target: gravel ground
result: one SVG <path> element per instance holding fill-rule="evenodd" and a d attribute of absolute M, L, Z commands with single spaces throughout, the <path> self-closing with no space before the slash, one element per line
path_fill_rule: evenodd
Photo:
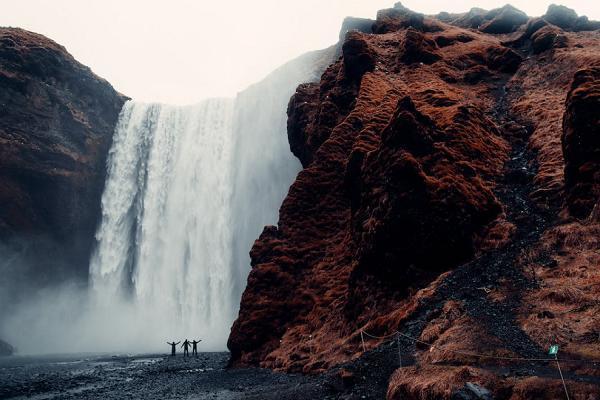
<path fill-rule="evenodd" d="M 260 369 L 225 369 L 229 355 L 225 353 L 202 353 L 197 357 L 184 358 L 180 355 L 174 358 L 163 355 L 111 356 L 75 355 L 39 357 L 14 356 L 0 358 L 0 399 L 200 399 L 317 399 L 331 397 L 324 392 L 330 392 L 322 382 L 322 378 L 278 373 Z"/>

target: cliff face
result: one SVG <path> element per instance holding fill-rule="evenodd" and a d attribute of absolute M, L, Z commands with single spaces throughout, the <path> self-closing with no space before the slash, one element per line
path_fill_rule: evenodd
<path fill-rule="evenodd" d="M 90 69 L 80 64 L 61 46 L 43 36 L 20 29 L 0 28 L 0 240 L 5 245 L 2 250 L 18 254 L 21 258 L 20 263 L 33 266 L 30 275 L 41 281 L 56 279 L 60 274 L 86 276 L 89 253 L 100 208 L 100 198 L 104 182 L 105 162 L 115 125 L 125 98 L 114 90 L 107 82 L 93 74 Z M 7 268 L 20 268 L 8 264 Z"/>
<path fill-rule="evenodd" d="M 389 363 L 380 372 L 389 383 L 388 398 L 448 398 L 471 393 L 466 382 L 479 382 L 500 398 L 555 398 L 563 388 L 555 375 L 548 376 L 548 363 L 518 375 L 524 364 L 469 356 L 465 352 L 508 357 L 543 358 L 550 343 L 561 344 L 564 358 L 600 359 L 597 334 L 598 290 L 598 218 L 592 210 L 598 199 L 598 67 L 600 63 L 600 32 L 597 24 L 563 7 L 551 7 L 546 16 L 533 20 L 510 6 L 490 11 L 475 9 L 466 14 L 429 17 L 412 12 L 398 4 L 392 9 L 380 11 L 368 34 L 364 28 L 347 33 L 340 58 L 327 69 L 319 82 L 299 86 L 288 107 L 288 132 L 291 149 L 304 165 L 281 207 L 279 225 L 266 227 L 251 250 L 252 270 L 228 344 L 234 365 L 253 365 L 290 371 L 320 372 L 346 362 L 347 374 L 367 374 L 365 363 L 390 346 L 377 347 L 386 340 L 366 337 L 366 333 L 379 337 L 402 332 L 401 351 L 407 360 L 392 376 Z M 570 385 L 581 393 L 598 393 L 598 374 L 575 362 L 570 368 Z"/>

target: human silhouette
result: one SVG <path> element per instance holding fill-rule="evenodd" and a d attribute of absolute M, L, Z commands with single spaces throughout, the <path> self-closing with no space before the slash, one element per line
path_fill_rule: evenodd
<path fill-rule="evenodd" d="M 197 344 L 201 342 L 201 340 L 195 341 L 197 340 L 194 340 L 191 342 L 193 347 L 192 350 L 192 354 L 196 356 L 197 356 Z"/>
<path fill-rule="evenodd" d="M 188 356 L 189 358 L 189 350 L 188 350 L 191 345 L 191 344 L 188 339 L 187 340 L 186 338 L 181 347 L 184 349 L 184 357 Z"/>
<path fill-rule="evenodd" d="M 176 345 L 180 343 L 181 342 L 171 342 L 173 343 L 167 342 L 167 344 L 171 345 L 171 356 L 175 356 L 176 354 Z"/>

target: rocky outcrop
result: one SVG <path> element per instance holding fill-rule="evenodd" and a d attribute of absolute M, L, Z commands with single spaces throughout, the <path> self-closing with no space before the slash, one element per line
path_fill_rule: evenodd
<path fill-rule="evenodd" d="M 417 30 L 422 30 L 425 28 L 424 21 L 425 17 L 423 14 L 417 13 L 405 7 L 399 2 L 394 5 L 394 8 L 378 11 L 376 20 L 373 25 L 373 33 L 380 34 L 397 31 L 401 29 L 411 27 Z"/>
<path fill-rule="evenodd" d="M 562 142 L 565 161 L 565 182 L 567 194 L 567 203 L 572 214 L 583 218 L 589 216 L 593 209 L 600 201 L 600 65 L 598 67 L 580 70 L 576 73 L 566 101 L 566 111 L 563 118 L 563 129 Z"/>
<path fill-rule="evenodd" d="M 543 18 L 548 22 L 561 28 L 566 29 L 571 28 L 577 23 L 578 17 L 577 13 L 574 10 L 564 6 L 552 4 L 549 7 L 546 13 Z"/>
<path fill-rule="evenodd" d="M 579 17 L 574 10 L 564 6 L 552 4 L 549 7 L 546 13 L 543 17 L 549 23 L 566 30 L 581 31 L 588 31 L 600 29 L 600 22 L 596 21 L 589 21 L 587 17 L 583 16 Z"/>
<path fill-rule="evenodd" d="M 561 30 L 551 26 L 544 26 L 531 35 L 531 44 L 534 54 L 538 54 L 548 50 L 567 47 L 567 37 L 563 34 L 562 34 Z"/>
<path fill-rule="evenodd" d="M 105 161 L 118 116 L 125 98 L 114 90 L 109 83 L 98 77 L 88 68 L 80 64 L 61 46 L 43 36 L 20 29 L 0 28 L 0 239 L 22 258 L 23 263 L 38 265 L 31 274 L 42 281 L 51 280 L 60 274 L 86 276 L 89 253 L 100 208 L 100 198 L 104 183 Z"/>
<path fill-rule="evenodd" d="M 529 20 L 525 13 L 509 5 L 502 7 L 502 8 L 490 11 L 484 17 L 485 22 L 479 26 L 480 30 L 486 33 L 496 34 L 509 33 L 514 31 Z"/>
<path fill-rule="evenodd" d="M 0 356 L 9 356 L 13 354 L 14 352 L 14 348 L 9 344 L 1 340 L 0 341 Z"/>
<path fill-rule="evenodd" d="M 398 4 L 392 9 L 380 11 L 371 32 L 348 32 L 341 57 L 326 70 L 319 83 L 300 85 L 288 106 L 288 132 L 291 148 L 304 165 L 281 208 L 278 226 L 267 226 L 251 251 L 252 270 L 229 341 L 233 365 L 253 365 L 289 371 L 322 372 L 333 368 L 332 377 L 345 382 L 339 391 L 356 393 L 376 383 L 338 377 L 377 376 L 368 366 L 381 365 L 377 382 L 384 382 L 387 398 L 507 398 L 551 398 L 559 393 L 561 382 L 538 370 L 524 374 L 499 374 L 495 371 L 514 368 L 501 357 L 544 358 L 549 340 L 579 343 L 567 349 L 571 358 L 595 359 L 592 330 L 599 273 L 574 274 L 576 247 L 584 253 L 576 260 L 596 260 L 595 222 L 573 226 L 561 209 L 567 193 L 577 193 L 578 208 L 598 194 L 595 145 L 597 77 L 592 66 L 600 62 L 598 32 L 574 33 L 542 18 L 530 19 L 510 5 L 490 12 L 477 9 L 462 15 L 442 14 L 435 18 L 417 14 Z M 597 381 L 586 379 L 584 366 L 574 368 L 568 385 L 586 395 L 598 390 Z M 580 300 L 587 305 L 581 309 L 569 308 L 579 322 L 556 311 Z M 399 345 L 403 366 L 390 376 L 388 359 L 397 357 Z M 570 338 L 550 339 L 543 324 L 549 324 Z M 561 289 L 560 283 L 582 287 L 577 293 Z M 467 352 L 499 357 L 474 360 Z M 564 161 L 560 138 L 564 115 Z M 575 243 L 574 232 L 581 232 L 586 239 Z"/>

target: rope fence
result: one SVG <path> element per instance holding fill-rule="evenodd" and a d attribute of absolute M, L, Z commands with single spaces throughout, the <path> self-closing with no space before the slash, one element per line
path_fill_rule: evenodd
<path fill-rule="evenodd" d="M 513 361 L 526 361 L 547 362 L 551 362 L 555 361 L 555 358 L 537 358 L 515 357 L 499 356 L 455 350 L 448 349 L 447 351 L 460 355 L 469 356 L 479 358 L 495 359 Z M 429 347 L 431 351 L 436 348 L 432 343 L 429 343 L 397 331 L 385 336 L 378 336 L 370 334 L 362 329 L 361 332 L 361 339 L 365 336 L 375 339 L 381 340 L 396 336 L 401 336 L 417 343 L 419 343 Z M 560 362 L 573 363 L 581 363 L 600 364 L 600 360 L 569 359 L 561 359 Z M 363 338 L 363 349 L 365 349 L 364 340 Z"/>
<path fill-rule="evenodd" d="M 493 359 L 509 361 L 545 362 L 551 362 L 555 361 L 557 366 L 560 377 L 565 394 L 567 400 L 570 400 L 569 394 L 567 388 L 558 359 L 557 354 L 554 354 L 554 358 L 538 358 L 516 357 L 511 357 L 491 355 L 454 350 L 448 349 L 449 352 L 460 355 L 488 359 Z M 416 343 L 419 343 L 429 347 L 431 353 L 436 347 L 431 343 L 426 342 L 398 331 L 396 331 L 388 335 L 381 336 L 373 335 L 364 330 L 360 329 L 361 342 L 364 353 L 366 351 L 365 336 L 378 340 L 383 340 L 395 337 L 398 349 L 398 356 L 400 368 L 402 368 L 402 359 L 400 338 L 403 337 Z M 600 360 L 589 360 L 561 359 L 560 362 L 573 363 L 583 363 L 600 364 Z"/>

